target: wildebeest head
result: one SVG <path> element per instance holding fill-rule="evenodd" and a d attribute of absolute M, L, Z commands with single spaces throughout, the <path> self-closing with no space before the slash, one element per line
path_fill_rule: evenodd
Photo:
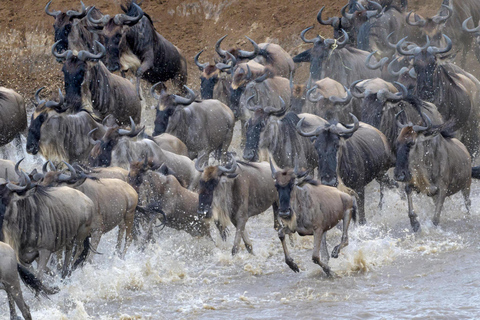
<path fill-rule="evenodd" d="M 413 64 L 417 80 L 417 93 L 421 99 L 428 100 L 432 100 L 434 96 L 436 88 L 434 88 L 434 76 L 437 65 L 437 54 L 441 54 L 449 52 L 453 46 L 451 39 L 447 36 L 443 35 L 447 44 L 445 48 L 438 48 L 434 46 L 430 46 L 430 41 L 428 36 L 427 41 L 423 47 L 415 46 L 407 50 L 404 49 L 403 44 L 405 42 L 406 38 L 401 39 L 396 46 L 398 53 L 405 56 L 409 56 L 413 58 Z"/>
<path fill-rule="evenodd" d="M 65 13 L 56 10 L 50 11 L 49 7 L 52 1 L 49 1 L 46 6 L 45 9 L 46 14 L 51 16 L 55 18 L 55 22 L 53 26 L 55 34 L 55 42 L 59 42 L 56 48 L 56 52 L 60 53 L 68 49 L 68 37 L 72 29 L 72 24 L 75 19 L 82 19 L 86 14 L 86 8 L 83 2 L 81 0 L 81 10 L 79 11 L 69 10 Z"/>
<path fill-rule="evenodd" d="M 254 95 L 253 95 L 247 99 L 247 108 L 252 111 L 254 111 L 253 117 L 247 121 L 246 126 L 246 142 L 245 147 L 243 153 L 243 159 L 250 161 L 258 161 L 258 153 L 261 131 L 262 133 L 265 129 L 270 117 L 280 117 L 284 115 L 286 111 L 286 105 L 282 98 L 279 97 L 281 104 L 280 110 L 270 106 L 269 107 L 255 106 L 249 105 L 250 101 L 253 101 Z"/>
<path fill-rule="evenodd" d="M 62 69 L 64 75 L 64 79 L 67 104 L 77 110 L 82 104 L 82 86 L 89 68 L 88 62 L 96 63 L 105 56 L 106 51 L 104 46 L 99 42 L 95 40 L 96 47 L 100 49 L 99 53 L 95 54 L 82 50 L 76 54 L 71 50 L 68 50 L 60 54 L 55 51 L 55 49 L 59 42 L 57 41 L 52 47 L 52 54 L 58 59 L 64 62 Z"/>
<path fill-rule="evenodd" d="M 35 98 L 37 105 L 36 109 L 32 115 L 27 137 L 26 148 L 27 152 L 34 155 L 37 154 L 40 148 L 41 130 L 42 125 L 51 117 L 54 115 L 65 112 L 69 108 L 65 108 L 64 103 L 64 98 L 62 93 L 59 88 L 59 96 L 60 100 L 59 102 L 51 101 L 47 101 L 40 99 L 39 94 L 46 87 L 42 87 L 36 91 Z"/>
<path fill-rule="evenodd" d="M 128 182 L 138 193 L 140 187 L 143 182 L 143 177 L 146 172 L 151 169 L 151 167 L 153 164 L 153 159 L 145 157 L 143 161 L 134 161 L 130 163 L 130 170 L 128 176 Z"/>
<path fill-rule="evenodd" d="M 331 17 L 326 20 L 321 17 L 326 6 L 323 6 L 319 11 L 317 15 L 317 21 L 322 25 L 328 25 L 332 26 L 334 33 L 334 38 L 337 39 L 343 36 L 342 29 L 347 31 L 347 34 L 350 30 L 352 26 L 348 18 L 342 17 Z M 352 4 L 348 3 L 342 10 L 346 10 L 345 8 L 349 8 L 348 12 L 354 12 L 356 8 L 356 4 Z"/>
<path fill-rule="evenodd" d="M 232 81 L 230 89 L 230 102 L 229 106 L 234 114 L 236 120 L 240 115 L 240 99 L 242 95 L 245 90 L 247 84 L 253 80 L 265 74 L 265 67 L 254 61 L 250 61 L 247 63 L 243 63 L 235 66 L 233 70 Z"/>
<path fill-rule="evenodd" d="M 316 110 L 315 114 L 323 118 L 328 121 L 338 121 L 339 116 L 343 109 L 350 104 L 352 97 L 350 90 L 336 81 L 327 77 L 316 82 L 314 86 L 306 92 L 306 96 L 309 101 L 314 104 Z"/>
<path fill-rule="evenodd" d="M 317 35 L 314 39 L 309 39 L 305 38 L 305 34 L 314 27 L 309 27 L 301 32 L 300 36 L 302 40 L 306 43 L 312 43 L 313 47 L 299 54 L 293 58 L 294 62 L 310 62 L 310 77 L 315 81 L 320 79 L 322 71 L 323 63 L 327 63 L 328 60 L 334 52 L 334 50 L 338 50 L 344 48 L 348 43 L 349 37 L 346 31 L 342 29 L 344 40 L 340 41 L 336 39 L 325 39 Z"/>
<path fill-rule="evenodd" d="M 97 27 L 97 32 L 101 32 L 104 38 L 106 49 L 106 65 L 109 71 L 113 72 L 120 69 L 120 57 L 126 44 L 125 36 L 127 29 L 134 26 L 143 18 L 144 14 L 143 10 L 133 1 L 129 5 L 125 10 L 127 14 L 118 14 L 113 17 L 106 15 L 98 19 L 94 19 L 91 14 L 94 7 L 88 10 L 87 15 L 88 20 Z"/>
<path fill-rule="evenodd" d="M 397 123 L 398 127 L 402 128 L 400 134 L 397 139 L 396 146 L 397 150 L 396 161 L 394 172 L 394 176 L 395 180 L 402 182 L 408 182 L 412 179 L 412 175 L 409 166 L 409 158 L 410 152 L 412 148 L 415 144 L 419 135 L 426 131 L 431 127 L 431 123 L 427 116 L 423 115 L 427 125 L 423 126 L 414 125 L 410 122 L 406 125 L 402 124 L 398 119 L 402 111 L 396 115 Z"/>
<path fill-rule="evenodd" d="M 112 157 L 112 153 L 114 148 L 122 137 L 127 137 L 131 138 L 135 137 L 141 133 L 145 128 L 136 129 L 135 123 L 130 116 L 131 125 L 131 129 L 127 130 L 119 128 L 116 126 L 108 128 L 103 136 L 100 140 L 96 140 L 92 138 L 92 134 L 98 129 L 91 130 L 88 134 L 90 138 L 90 142 L 95 145 L 91 151 L 90 156 L 88 161 L 90 166 L 99 167 L 106 167 L 111 165 Z"/>
<path fill-rule="evenodd" d="M 333 186 L 337 186 L 338 182 L 337 172 L 338 162 L 341 156 L 341 148 L 346 139 L 350 138 L 359 128 L 359 120 L 352 114 L 350 114 L 354 121 L 353 125 L 349 125 L 345 126 L 339 123 L 330 123 L 320 127 L 310 132 L 304 132 L 302 129 L 304 118 L 299 121 L 297 125 L 297 130 L 300 135 L 307 137 L 315 137 L 314 144 L 318 154 L 318 171 L 322 184 Z"/>
<path fill-rule="evenodd" d="M 410 17 L 413 12 L 409 12 L 406 18 L 406 23 L 412 26 L 416 26 L 420 28 L 424 36 L 428 36 L 434 44 L 438 46 L 442 44 L 442 31 L 444 26 L 448 19 L 453 15 L 453 9 L 448 5 L 442 4 L 441 8 L 438 14 L 430 18 L 425 19 L 419 15 L 415 14 L 413 19 Z"/>
<path fill-rule="evenodd" d="M 234 57 L 237 61 L 254 59 L 258 54 L 260 50 L 258 46 L 255 41 L 246 36 L 246 37 L 251 43 L 254 48 L 254 51 L 248 51 L 242 50 L 238 48 L 232 48 L 227 51 L 220 48 L 222 42 L 227 36 L 226 34 L 216 42 L 215 46 L 215 50 L 220 57 L 222 58 L 224 63 L 227 63 L 228 60 L 231 59 L 230 55 Z"/>
<path fill-rule="evenodd" d="M 356 6 L 356 10 L 350 13 L 346 12 L 347 5 L 343 7 L 341 11 L 342 15 L 345 19 L 349 21 L 350 27 L 349 34 L 352 39 L 361 49 L 366 50 L 365 43 L 365 39 L 360 39 L 360 35 L 362 34 L 362 28 L 369 28 L 366 24 L 372 18 L 379 18 L 383 14 L 384 10 L 381 5 L 377 2 L 368 0 L 368 4 L 376 9 L 372 10 L 369 10 L 359 3 L 358 2 Z M 363 32 L 366 34 L 368 32 Z"/>
<path fill-rule="evenodd" d="M 201 64 L 198 60 L 199 57 L 204 50 L 201 50 L 194 58 L 195 63 L 199 69 L 202 73 L 200 77 L 201 82 L 200 89 L 202 99 L 212 99 L 215 85 L 219 81 L 220 73 L 223 72 L 231 73 L 231 70 L 236 63 L 236 59 L 228 52 L 225 53 L 230 57 L 231 65 L 222 62 L 214 64 L 206 63 Z"/>
<path fill-rule="evenodd" d="M 169 122 L 170 117 L 174 115 L 177 108 L 183 106 L 187 106 L 194 102 L 196 98 L 195 92 L 186 86 L 184 86 L 185 89 L 189 94 L 187 98 L 183 97 L 173 94 L 167 94 L 163 89 L 164 87 L 162 82 L 159 82 L 152 86 L 150 91 L 152 96 L 158 101 L 156 108 L 156 117 L 154 123 L 154 129 L 153 136 L 156 136 L 166 132 Z M 162 90 L 159 96 L 155 91 L 155 86 L 162 84 Z"/>
<path fill-rule="evenodd" d="M 214 196 L 214 192 L 217 187 L 222 179 L 231 179 L 236 177 L 237 175 L 235 172 L 238 165 L 235 159 L 232 156 L 232 160 L 230 164 L 226 166 L 210 166 L 203 169 L 198 167 L 198 158 L 195 164 L 195 168 L 202 173 L 200 178 L 199 187 L 199 205 L 197 211 L 198 216 L 202 219 L 204 218 L 208 219 L 212 217 L 212 205 Z"/>

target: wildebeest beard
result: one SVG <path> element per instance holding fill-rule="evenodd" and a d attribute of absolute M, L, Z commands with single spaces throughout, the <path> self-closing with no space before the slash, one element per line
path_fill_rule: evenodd
<path fill-rule="evenodd" d="M 411 149 L 412 143 L 402 143 L 397 145 L 396 166 L 395 165 L 394 174 L 395 180 L 402 182 L 407 182 L 411 180 L 411 174 L 409 168 L 409 154 Z"/>
<path fill-rule="evenodd" d="M 98 155 L 94 158 L 90 157 L 89 165 L 94 166 L 96 166 L 107 167 L 111 165 L 112 157 L 112 151 L 116 144 L 116 140 L 110 140 L 106 142 L 103 141 L 99 144 L 95 146 L 92 152 L 99 151 Z"/>
<path fill-rule="evenodd" d="M 27 152 L 32 154 L 34 155 L 38 153 L 39 149 L 39 143 L 41 136 L 41 128 L 43 123 L 47 120 L 48 116 L 45 112 L 41 112 L 35 119 L 33 115 L 32 114 L 32 118 L 30 126 L 28 131 L 26 147 Z"/>
<path fill-rule="evenodd" d="M 200 218 L 207 218 L 207 219 L 212 217 L 212 210 L 213 194 L 215 189 L 219 182 L 218 178 L 214 178 L 207 181 L 200 180 L 199 204 L 197 212 Z"/>
<path fill-rule="evenodd" d="M 208 78 L 202 76 L 201 79 L 201 98 L 204 99 L 213 99 L 213 96 L 214 88 L 219 79 L 217 75 L 214 75 Z"/>

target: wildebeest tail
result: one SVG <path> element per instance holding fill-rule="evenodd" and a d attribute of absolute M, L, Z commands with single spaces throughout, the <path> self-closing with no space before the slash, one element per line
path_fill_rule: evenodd
<path fill-rule="evenodd" d="M 480 179 L 480 166 L 476 166 L 478 167 L 472 167 L 472 170 L 471 177 L 475 179 Z"/>
<path fill-rule="evenodd" d="M 352 201 L 353 199 L 352 205 L 353 203 L 352 208 L 352 219 L 356 224 L 356 220 L 358 208 L 357 201 L 355 196 L 352 196 Z"/>
<path fill-rule="evenodd" d="M 85 261 L 87 257 L 90 250 L 91 250 L 90 243 L 90 236 L 86 237 L 83 244 L 83 250 L 80 255 L 76 262 L 75 260 L 72 270 L 72 271 L 76 269 L 79 265 L 82 265 Z"/>
<path fill-rule="evenodd" d="M 36 295 L 40 295 L 39 294 L 48 299 L 48 295 L 54 294 L 58 293 L 59 289 L 57 288 L 49 288 L 42 284 L 42 283 L 38 278 L 25 267 L 17 263 L 17 269 L 21 279 L 26 286 L 35 291 Z"/>

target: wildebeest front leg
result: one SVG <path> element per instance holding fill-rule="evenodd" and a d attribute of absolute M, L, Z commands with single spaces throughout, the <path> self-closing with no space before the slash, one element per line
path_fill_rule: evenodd
<path fill-rule="evenodd" d="M 71 246 L 65 248 L 65 255 L 64 262 L 62 270 L 62 279 L 65 279 L 69 274 L 69 266 L 71 262 L 72 256 L 72 248 Z M 78 252 L 78 249 L 77 250 Z"/>
<path fill-rule="evenodd" d="M 11 319 L 17 319 L 14 302 L 16 303 L 22 314 L 25 320 L 30 320 L 32 319 L 29 307 L 25 302 L 22 293 L 21 289 L 20 284 L 17 277 L 12 287 L 7 288 L 7 294 L 9 302 L 10 311 Z M 13 314 L 11 313 L 13 308 Z"/>
<path fill-rule="evenodd" d="M 238 219 L 237 220 L 235 226 L 236 227 L 236 231 L 234 240 L 234 244 L 232 250 L 232 255 L 236 255 L 238 253 L 240 242 L 243 237 L 245 230 L 246 223 L 246 219 L 242 218 Z M 252 249 L 251 247 L 250 250 Z"/>
<path fill-rule="evenodd" d="M 285 234 L 287 230 L 290 235 L 290 230 L 284 227 L 279 230 L 278 234 L 280 241 L 281 241 L 285 257 L 285 261 L 288 266 L 295 272 L 299 272 L 299 269 L 297 265 L 290 256 L 285 240 Z"/>
<path fill-rule="evenodd" d="M 322 238 L 320 253 L 321 253 L 321 257 L 322 261 L 326 261 L 328 263 L 330 256 L 328 252 L 327 242 L 326 239 L 326 232 L 324 232 Z"/>
<path fill-rule="evenodd" d="M 406 197 L 407 195 L 408 209 L 408 213 L 413 231 L 416 232 L 420 229 L 420 225 L 417 218 L 417 214 L 415 214 L 413 207 L 412 194 L 411 196 L 412 191 L 412 187 L 410 185 L 406 185 L 405 189 Z"/>
<path fill-rule="evenodd" d="M 17 315 L 15 307 L 15 302 L 13 298 L 13 294 L 9 291 L 11 291 L 11 287 L 7 287 L 5 288 L 7 295 L 8 301 L 10 313 L 10 318 L 11 320 L 15 320 L 17 319 Z"/>
<path fill-rule="evenodd" d="M 446 197 L 446 193 L 441 187 L 438 193 L 438 194 L 433 197 L 435 204 L 435 213 L 433 218 L 432 221 L 435 226 L 438 226 L 440 219 L 440 215 L 443 207 L 444 201 Z"/>
<path fill-rule="evenodd" d="M 321 266 L 327 276 L 331 276 L 330 268 L 329 268 L 327 264 L 321 261 L 320 256 L 320 251 L 324 237 L 324 233 L 322 229 L 318 229 L 314 231 L 314 245 L 312 257 L 313 262 Z"/>
<path fill-rule="evenodd" d="M 470 186 L 462 190 L 462 194 L 464 198 L 464 201 L 465 205 L 468 215 L 470 215 L 471 202 L 470 197 Z"/>
<path fill-rule="evenodd" d="M 274 224 L 274 229 L 278 231 L 280 229 L 280 225 L 278 213 L 278 205 L 275 201 L 272 205 L 273 212 Z"/>
<path fill-rule="evenodd" d="M 47 250 L 43 249 L 41 250 L 39 250 L 39 255 L 37 261 L 37 276 L 39 280 L 41 280 L 44 274 L 49 260 L 51 255 L 51 252 Z"/>
<path fill-rule="evenodd" d="M 365 211 L 365 205 L 364 207 L 365 201 L 365 190 L 363 186 L 361 189 L 357 190 L 358 199 L 359 219 L 359 224 L 362 225 L 366 224 Z"/>
<path fill-rule="evenodd" d="M 338 258 L 338 255 L 341 249 L 348 245 L 349 241 L 348 240 L 348 230 L 349 226 L 352 216 L 354 208 L 350 208 L 344 212 L 343 223 L 343 229 L 342 236 L 340 244 L 335 247 L 332 251 L 332 257 L 334 258 Z"/>
<path fill-rule="evenodd" d="M 250 254 L 254 254 L 253 252 L 253 248 L 252 243 L 248 235 L 248 232 L 245 227 L 245 230 L 243 231 L 242 238 L 244 242 L 245 246 L 247 250 Z"/>

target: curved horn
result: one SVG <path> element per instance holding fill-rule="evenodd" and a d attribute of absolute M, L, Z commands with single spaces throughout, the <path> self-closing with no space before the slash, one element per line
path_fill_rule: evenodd
<path fill-rule="evenodd" d="M 129 16 L 125 14 L 119 14 L 115 15 L 114 19 L 114 23 L 118 25 L 128 25 L 133 26 L 143 18 L 144 14 L 143 10 L 133 1 L 132 0 L 132 5 L 136 8 L 137 12 L 137 16 Z"/>
<path fill-rule="evenodd" d="M 323 6 L 319 11 L 317 15 L 317 21 L 322 25 L 329 25 L 333 26 L 338 23 L 338 17 L 334 17 L 330 18 L 327 20 L 323 20 L 322 17 L 322 13 L 325 8 L 325 6 Z"/>
<path fill-rule="evenodd" d="M 354 122 L 353 125 L 353 127 L 349 129 L 342 129 L 338 131 L 338 134 L 341 135 L 349 134 L 353 133 L 358 130 L 359 126 L 359 121 L 357 117 L 354 114 L 350 113 L 349 114 L 352 118 Z"/>
<path fill-rule="evenodd" d="M 161 82 L 162 81 L 158 82 L 151 87 L 150 92 L 151 95 L 154 99 L 159 100 L 160 100 L 161 96 L 156 93 L 155 88 L 159 85 L 163 83 Z M 163 89 L 162 90 L 163 92 Z"/>
<path fill-rule="evenodd" d="M 189 105 L 195 101 L 196 96 L 193 90 L 184 85 L 184 88 L 188 91 L 189 95 L 189 98 L 182 97 L 174 94 L 172 96 L 174 97 L 174 101 L 176 104 Z"/>
<path fill-rule="evenodd" d="M 287 110 L 285 101 L 283 99 L 280 95 L 279 97 L 281 106 L 280 105 L 280 109 L 277 109 L 273 107 L 268 107 L 264 109 L 264 112 L 269 115 L 272 115 L 278 117 L 283 116 Z"/>
<path fill-rule="evenodd" d="M 409 71 L 409 68 L 405 67 L 403 67 L 398 71 L 394 71 L 393 69 L 393 65 L 398 59 L 398 57 L 395 57 L 388 65 L 387 69 L 390 74 L 394 76 L 400 76 Z"/>
<path fill-rule="evenodd" d="M 350 91 L 353 96 L 354 97 L 360 99 L 361 99 L 365 97 L 365 93 L 364 92 L 360 93 L 357 93 L 356 89 L 356 85 L 364 80 L 361 79 L 354 82 L 350 85 Z"/>
<path fill-rule="evenodd" d="M 408 25 L 415 26 L 424 27 L 426 25 L 426 21 L 423 19 L 419 18 L 419 20 L 415 22 L 416 21 L 412 22 L 410 21 L 410 17 L 413 12 L 414 11 L 410 11 L 406 17 L 406 22 Z M 420 16 L 416 15 L 414 16 L 418 17 Z"/>
<path fill-rule="evenodd" d="M 46 6 L 45 8 L 45 12 L 48 16 L 49 15 L 53 17 L 57 17 L 60 13 L 61 15 L 61 11 L 53 10 L 54 11 L 49 11 L 49 7 L 52 1 L 49 1 Z"/>
<path fill-rule="evenodd" d="M 101 140 L 94 140 L 92 136 L 92 133 L 96 131 L 97 130 L 99 129 L 97 128 L 94 129 L 90 131 L 89 131 L 87 135 L 91 144 L 94 145 L 101 143 Z"/>
<path fill-rule="evenodd" d="M 297 132 L 302 136 L 307 137 L 311 137 L 319 135 L 323 130 L 325 128 L 321 127 L 318 127 L 314 130 L 310 132 L 305 132 L 302 130 L 302 126 L 305 119 L 306 118 L 303 118 L 297 123 L 296 128 Z"/>
<path fill-rule="evenodd" d="M 253 45 L 254 49 L 254 51 L 252 51 L 238 50 L 238 57 L 245 59 L 254 59 L 258 54 L 260 49 L 259 48 L 256 42 L 249 38 L 250 37 L 245 36 L 251 43 Z"/>
<path fill-rule="evenodd" d="M 383 12 L 384 8 L 377 2 L 368 0 L 368 3 L 376 9 L 374 10 L 367 10 L 367 18 L 369 19 L 373 17 L 379 17 Z"/>
<path fill-rule="evenodd" d="M 226 58 L 227 56 L 227 51 L 221 49 L 220 47 L 221 43 L 228 35 L 225 35 L 218 40 L 215 45 L 215 50 L 220 57 L 222 58 Z"/>
<path fill-rule="evenodd" d="M 256 106 L 251 106 L 250 104 L 251 98 L 252 100 L 255 96 L 255 94 L 254 94 L 247 98 L 247 99 L 245 104 L 247 109 L 251 111 L 255 111 L 259 108 Z"/>
<path fill-rule="evenodd" d="M 77 177 L 77 175 L 78 175 L 76 171 L 70 164 L 65 161 L 62 162 L 67 166 L 68 169 L 71 173 L 71 177 Z"/>
<path fill-rule="evenodd" d="M 196 54 L 194 58 L 194 61 L 197 66 L 201 72 L 202 71 L 210 64 L 208 62 L 203 64 L 199 63 L 198 59 L 201 54 L 205 50 L 202 50 Z"/>
<path fill-rule="evenodd" d="M 21 171 L 20 173 L 19 167 L 20 163 L 25 159 L 23 158 L 19 160 L 15 165 L 15 170 L 16 174 L 20 177 L 21 175 Z"/>
<path fill-rule="evenodd" d="M 16 192 L 25 191 L 27 189 L 28 185 L 23 186 L 19 186 L 8 182 L 6 186 L 10 191 Z"/>
<path fill-rule="evenodd" d="M 350 5 L 348 4 L 343 7 L 342 6 L 341 12 L 342 16 L 348 20 L 354 19 L 353 18 L 353 14 L 351 13 L 347 13 L 346 10 L 346 8 Z"/>
<path fill-rule="evenodd" d="M 94 43 L 100 48 L 100 52 L 96 54 L 92 54 L 91 52 L 83 50 L 80 51 L 77 56 L 78 58 L 79 59 L 83 61 L 90 60 L 95 60 L 102 59 L 106 54 L 106 50 L 105 48 L 99 41 L 95 40 Z"/>
<path fill-rule="evenodd" d="M 468 26 L 467 27 L 469 21 L 472 20 L 472 17 L 468 17 L 462 24 L 462 29 L 467 32 L 473 33 L 478 32 L 480 32 L 480 25 L 475 28 L 475 26 L 473 29 L 469 29 Z"/>
<path fill-rule="evenodd" d="M 130 119 L 131 129 L 129 130 L 122 129 L 118 129 L 118 134 L 122 136 L 127 135 L 133 136 L 135 133 L 136 126 L 134 121 L 133 120 L 131 116 L 128 118 Z"/>
<path fill-rule="evenodd" d="M 86 14 L 86 8 L 82 0 L 81 2 L 80 0 L 81 4 L 81 10 L 80 12 L 72 10 L 68 10 L 65 14 L 71 18 L 79 18 L 77 19 L 83 18 Z"/>
<path fill-rule="evenodd" d="M 336 40 L 330 39 L 325 40 L 325 43 L 329 45 L 333 44 L 336 41 L 337 49 L 341 49 L 345 47 L 347 44 L 349 40 L 349 37 L 347 33 L 344 29 L 341 29 L 342 32 L 344 37 L 344 40 L 340 42 L 341 41 Z"/>
<path fill-rule="evenodd" d="M 250 68 L 248 64 L 246 64 L 247 70 L 246 80 L 249 81 L 250 81 L 252 77 L 252 73 Z"/>
<path fill-rule="evenodd" d="M 329 100 L 336 105 L 345 105 L 349 104 L 352 99 L 352 95 L 350 91 L 347 87 L 344 86 L 344 88 L 346 92 L 346 96 L 345 98 L 341 98 L 336 96 L 331 96 L 330 95 Z"/>
<path fill-rule="evenodd" d="M 391 43 L 389 40 L 391 36 L 395 33 L 395 32 L 396 31 L 392 32 L 387 36 L 386 41 L 388 46 L 393 49 L 396 49 L 396 45 L 395 43 Z"/>
<path fill-rule="evenodd" d="M 44 99 L 40 99 L 39 95 L 41 91 L 46 87 L 44 86 L 40 88 L 35 92 L 35 99 L 38 105 L 43 104 L 41 103 L 45 103 L 45 100 Z"/>
<path fill-rule="evenodd" d="M 403 48 L 402 47 L 407 38 L 408 37 L 403 37 L 396 45 L 396 49 L 398 53 L 405 56 L 409 56 L 413 55 L 417 53 L 419 49 L 419 47 L 415 46 L 415 47 L 407 51 L 403 50 Z"/>
<path fill-rule="evenodd" d="M 93 18 L 91 14 L 95 8 L 95 6 L 93 6 L 89 8 L 87 12 L 87 17 L 88 21 L 95 25 L 104 27 L 103 26 L 109 21 L 110 17 L 109 15 L 102 16 L 100 19 L 97 20 Z"/>
<path fill-rule="evenodd" d="M 387 57 L 382 58 L 380 61 L 374 64 L 371 64 L 370 61 L 372 57 L 378 51 L 374 51 L 368 55 L 366 61 L 365 60 L 365 65 L 368 69 L 375 70 L 381 68 L 383 68 L 386 63 L 387 63 L 388 59 Z"/>
<path fill-rule="evenodd" d="M 306 39 L 305 36 L 306 33 L 314 27 L 312 26 L 303 30 L 300 35 L 301 39 L 306 43 L 314 43 L 320 39 L 320 38 L 318 35 L 316 38 L 310 39 Z"/>
<path fill-rule="evenodd" d="M 398 82 L 393 82 L 396 86 L 400 87 L 400 92 L 396 93 L 393 93 L 389 91 L 384 89 L 380 90 L 377 94 L 377 96 L 381 101 L 385 101 L 388 100 L 394 102 L 399 101 L 405 99 L 408 95 L 408 91 L 406 87 L 402 84 Z"/>
<path fill-rule="evenodd" d="M 271 157 L 269 157 L 270 168 L 271 170 L 272 178 L 275 180 L 276 171 L 272 162 Z"/>
<path fill-rule="evenodd" d="M 436 23 L 436 24 L 440 24 L 446 22 L 451 16 L 453 12 L 452 8 L 444 4 L 440 5 L 447 10 L 447 14 L 446 16 L 442 16 L 439 14 L 436 15 L 432 17 L 432 21 Z"/>
<path fill-rule="evenodd" d="M 260 83 L 264 81 L 268 78 L 269 72 L 268 73 L 266 69 L 264 73 L 264 74 L 260 76 L 253 80 L 257 83 Z"/>
<path fill-rule="evenodd" d="M 439 48 L 432 46 L 427 49 L 427 51 L 433 54 L 440 54 L 448 52 L 452 49 L 453 46 L 452 41 L 447 35 L 443 34 L 442 34 L 447 43 L 447 46 L 444 48 Z"/>
<path fill-rule="evenodd" d="M 199 158 L 197 158 L 195 162 L 195 169 L 200 172 L 204 172 L 204 169 L 199 167 Z"/>
<path fill-rule="evenodd" d="M 236 170 L 238 166 L 238 165 L 235 158 L 232 155 L 232 162 L 229 168 L 222 166 L 220 166 L 219 164 L 218 169 L 224 173 L 234 173 Z"/>
<path fill-rule="evenodd" d="M 56 52 L 56 46 L 63 40 L 58 40 L 58 41 L 54 43 L 52 47 L 51 52 L 57 59 L 61 59 L 62 60 L 66 59 L 68 55 L 72 53 L 72 51 L 71 50 L 67 50 L 62 53 L 61 54 Z"/>
<path fill-rule="evenodd" d="M 62 92 L 60 88 L 58 89 L 59 93 L 59 102 L 51 101 L 46 102 L 45 106 L 48 108 L 57 110 L 58 111 L 63 112 L 67 110 L 68 109 L 59 108 L 62 107 L 64 104 L 64 97 Z"/>
<path fill-rule="evenodd" d="M 414 79 L 418 78 L 417 77 L 417 75 L 414 68 L 411 68 L 409 72 L 409 76 Z"/>
<path fill-rule="evenodd" d="M 323 95 L 319 95 L 319 97 L 315 98 L 314 99 L 311 95 L 318 87 L 319 86 L 315 84 L 315 85 L 306 92 L 306 96 L 309 101 L 313 103 L 316 103 L 323 99 L 324 99 Z"/>
<path fill-rule="evenodd" d="M 402 124 L 399 120 L 398 118 L 400 115 L 400 114 L 404 112 L 403 108 L 402 110 L 398 112 L 395 116 L 396 124 L 398 127 L 402 129 L 408 126 L 408 124 L 406 125 Z"/>

